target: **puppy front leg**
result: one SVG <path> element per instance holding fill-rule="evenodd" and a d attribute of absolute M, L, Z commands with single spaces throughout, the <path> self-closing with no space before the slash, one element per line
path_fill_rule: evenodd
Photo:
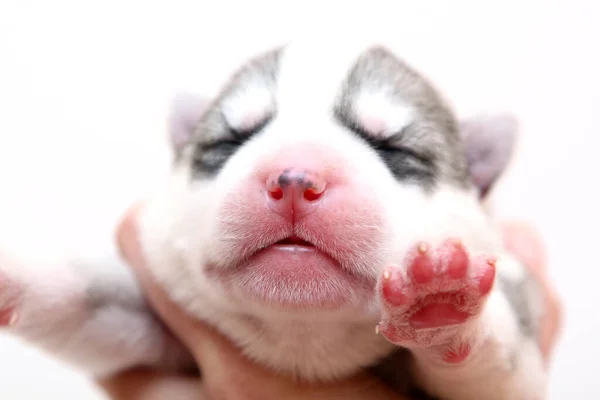
<path fill-rule="evenodd" d="M 417 245 L 406 258 L 404 268 L 389 268 L 383 271 L 379 287 L 383 306 L 382 319 L 377 329 L 391 342 L 410 349 L 414 357 L 414 370 L 416 378 L 429 394 L 450 400 L 490 399 L 541 400 L 545 397 L 545 371 L 540 350 L 534 332 L 540 298 L 524 268 L 508 256 L 493 258 L 486 256 L 470 256 L 459 241 L 449 240 L 433 250 L 426 244 Z"/>
<path fill-rule="evenodd" d="M 121 370 L 137 366 L 182 369 L 192 368 L 193 364 L 189 355 L 156 318 L 148 307 L 131 271 L 116 257 L 104 260 L 33 266 L 2 256 L 0 260 L 0 331 L 20 338 L 69 363 L 95 376 L 112 374 Z"/>

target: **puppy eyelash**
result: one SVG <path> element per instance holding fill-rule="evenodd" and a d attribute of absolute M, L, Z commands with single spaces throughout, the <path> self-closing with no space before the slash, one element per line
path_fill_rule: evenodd
<path fill-rule="evenodd" d="M 415 159 L 419 162 L 428 167 L 432 162 L 431 158 L 417 151 L 412 148 L 404 146 L 400 146 L 390 143 L 396 138 L 392 137 L 384 141 L 372 145 L 376 150 L 383 151 L 393 151 L 404 154 Z"/>
<path fill-rule="evenodd" d="M 246 129 L 237 129 L 231 126 L 227 126 L 228 131 L 229 135 L 233 137 L 234 139 L 244 141 L 263 130 L 273 119 L 274 115 L 272 114 L 250 127 Z"/>
<path fill-rule="evenodd" d="M 230 126 L 225 127 L 226 132 L 223 137 L 199 144 L 199 151 L 194 154 L 193 161 L 198 170 L 208 171 L 212 173 L 216 172 L 227 162 L 230 157 L 234 155 L 241 146 L 264 128 L 272 119 L 272 115 L 249 129 L 243 130 L 237 130 Z"/>
<path fill-rule="evenodd" d="M 393 143 L 406 133 L 407 127 L 389 137 L 384 139 L 379 139 L 375 138 L 369 133 L 363 129 L 360 125 L 353 123 L 351 127 L 352 131 L 368 143 L 371 147 L 377 151 L 392 151 L 404 154 L 415 159 L 419 162 L 428 167 L 432 162 L 431 158 L 409 147 L 399 146 Z"/>

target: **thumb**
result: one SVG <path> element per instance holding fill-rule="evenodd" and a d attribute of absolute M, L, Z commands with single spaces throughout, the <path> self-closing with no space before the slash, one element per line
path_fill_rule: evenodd
<path fill-rule="evenodd" d="M 559 294 L 551 281 L 547 267 L 546 253 L 540 236 L 532 229 L 528 226 L 520 223 L 504 223 L 503 230 L 506 247 L 510 251 L 526 266 L 541 286 L 545 298 L 544 305 L 544 314 L 541 321 L 542 325 L 539 339 L 541 348 L 547 364 L 550 359 L 552 351 L 560 334 L 563 319 L 562 302 Z"/>
<path fill-rule="evenodd" d="M 511 223 L 506 223 L 502 226 L 506 248 L 510 251 L 536 275 L 543 275 L 545 272 L 546 264 L 545 251 L 540 236 L 530 226 L 520 223 L 513 222 Z"/>

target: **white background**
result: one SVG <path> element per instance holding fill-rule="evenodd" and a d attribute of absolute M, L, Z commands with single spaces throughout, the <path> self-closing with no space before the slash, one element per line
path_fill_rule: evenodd
<path fill-rule="evenodd" d="M 593 0 L 543 1 L 403 1 L 339 3 L 298 2 L 296 7 L 263 1 L 239 2 L 118 1 L 90 2 L 0 0 L 0 247 L 22 250 L 30 256 L 64 255 L 68 246 L 96 248 L 109 241 L 114 221 L 131 201 L 142 196 L 166 171 L 169 159 L 164 132 L 166 106 L 172 93 L 180 90 L 214 92 L 228 71 L 245 57 L 296 34 L 323 28 L 338 33 L 342 20 L 355 31 L 379 33 L 413 64 L 424 69 L 451 99 L 462 116 L 479 110 L 511 110 L 521 117 L 523 130 L 518 156 L 495 196 L 498 214 L 530 221 L 541 231 L 548 247 L 551 273 L 566 304 L 566 325 L 553 367 L 550 399 L 600 399 L 599 373 L 600 345 L 598 234 L 600 119 L 599 6 Z M 77 373 L 8 337 L 0 337 L 0 399 L 66 398 L 101 399 Z"/>

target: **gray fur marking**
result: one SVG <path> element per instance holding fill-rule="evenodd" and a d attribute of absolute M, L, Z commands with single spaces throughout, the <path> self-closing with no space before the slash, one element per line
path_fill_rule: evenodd
<path fill-rule="evenodd" d="M 87 321 L 93 321 L 97 318 L 104 319 L 107 311 L 112 312 L 113 318 L 121 318 L 122 323 L 126 324 L 128 320 L 145 320 L 149 328 L 155 331 L 156 337 L 160 339 L 160 348 L 155 348 L 159 355 L 147 354 L 142 366 L 148 366 L 169 369 L 173 368 L 177 372 L 188 374 L 199 375 L 198 367 L 189 352 L 171 332 L 161 319 L 148 304 L 135 277 L 133 271 L 126 267 L 121 259 L 110 257 L 109 258 L 92 261 L 84 261 L 72 260 L 71 267 L 82 280 L 85 286 L 84 296 L 83 300 L 85 309 L 89 314 Z M 123 336 L 117 334 L 109 337 L 100 337 L 92 340 L 89 347 L 102 346 L 112 343 L 115 348 L 119 348 Z M 119 317 L 114 317 L 116 309 L 120 310 Z M 122 267 L 114 267 L 115 263 L 122 264 Z M 98 274 L 98 270 L 102 270 L 106 273 Z M 161 358 L 153 359 L 154 355 Z"/>
<path fill-rule="evenodd" d="M 531 338 L 536 338 L 540 331 L 539 311 L 534 299 L 540 294 L 540 289 L 535 278 L 530 275 L 529 271 L 524 265 L 520 264 L 526 276 L 522 279 L 511 279 L 499 273 L 496 279 L 501 291 L 505 294 L 506 298 L 510 305 L 513 312 L 517 318 L 520 331 L 523 336 Z"/>
<path fill-rule="evenodd" d="M 85 261 L 73 260 L 71 265 L 76 274 L 81 277 L 85 285 L 86 303 L 91 312 L 96 309 L 105 307 L 112 303 L 117 304 L 128 310 L 142 313 L 146 313 L 151 311 L 147 304 L 135 277 L 132 271 L 127 268 L 110 268 L 116 263 L 120 261 L 110 257 L 105 259 L 90 261 Z M 97 271 L 103 269 L 108 272 L 99 275 Z"/>
<path fill-rule="evenodd" d="M 374 47 L 363 52 L 352 69 L 340 93 L 334 113 L 336 118 L 344 125 L 357 133 L 377 150 L 386 164 L 398 179 L 404 181 L 411 181 L 431 189 L 440 181 L 456 184 L 461 187 L 469 187 L 471 183 L 457 122 L 452 112 L 440 95 L 426 79 L 386 49 L 381 47 Z M 391 98 L 400 104 L 405 104 L 416 108 L 415 121 L 384 143 L 376 143 L 359 125 L 353 110 L 356 99 L 363 91 L 372 89 L 379 90 L 391 90 Z"/>
<path fill-rule="evenodd" d="M 230 127 L 223 114 L 222 104 L 227 99 L 243 91 L 250 85 L 258 81 L 269 90 L 274 100 L 272 104 L 276 104 L 275 99 L 278 73 L 282 49 L 278 48 L 253 58 L 236 72 L 221 92 L 208 106 L 205 112 L 198 122 L 195 132 L 188 143 L 184 152 L 191 160 L 194 175 L 204 178 L 210 178 L 215 176 L 227 161 L 247 139 L 257 132 L 236 132 Z M 270 119 L 275 115 L 277 110 L 275 108 L 270 111 Z M 264 127 L 264 122 L 260 127 Z"/>
<path fill-rule="evenodd" d="M 379 143 L 367 132 L 361 135 L 367 143 L 376 149 L 389 169 L 399 180 L 416 183 L 431 191 L 439 181 L 466 187 L 472 185 L 456 120 L 451 110 L 428 81 L 383 47 L 372 47 L 360 55 L 340 91 L 333 113 L 340 123 L 355 132 L 359 129 L 353 111 L 353 104 L 358 94 L 363 90 L 371 88 L 392 88 L 393 96 L 397 101 L 413 106 L 417 111 L 417 120 L 386 143 Z M 184 152 L 191 159 L 194 175 L 206 178 L 214 177 L 226 162 L 249 137 L 258 132 L 251 132 L 241 138 L 229 127 L 223 115 L 221 106 L 224 100 L 244 90 L 247 85 L 261 81 L 272 94 L 274 107 L 271 111 L 271 119 L 276 113 L 276 91 L 279 68 L 283 48 L 279 48 L 252 59 L 235 73 L 216 99 L 212 101 L 199 121 L 196 129 Z"/>

